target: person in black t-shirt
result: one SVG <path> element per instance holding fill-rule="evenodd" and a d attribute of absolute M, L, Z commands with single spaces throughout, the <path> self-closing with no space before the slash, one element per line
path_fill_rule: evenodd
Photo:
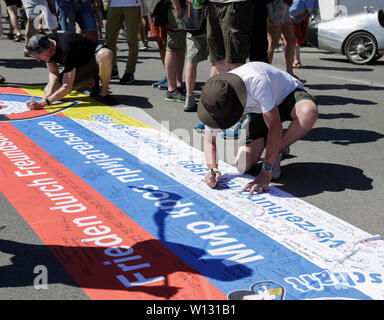
<path fill-rule="evenodd" d="M 48 83 L 44 90 L 44 97 L 39 101 L 28 101 L 27 104 L 30 109 L 41 109 L 64 97 L 74 89 L 85 87 L 92 88 L 91 96 L 95 97 L 105 104 L 115 104 L 114 98 L 109 95 L 109 83 L 112 69 L 113 55 L 112 51 L 105 47 L 102 43 L 78 34 L 66 32 L 67 33 L 55 33 L 47 35 L 39 34 L 32 36 L 28 42 L 27 49 L 32 56 L 39 61 L 46 62 L 49 74 Z M 58 70 L 58 64 L 62 65 L 64 69 L 60 74 Z M 102 84 L 100 91 L 99 84 L 99 78 Z"/>

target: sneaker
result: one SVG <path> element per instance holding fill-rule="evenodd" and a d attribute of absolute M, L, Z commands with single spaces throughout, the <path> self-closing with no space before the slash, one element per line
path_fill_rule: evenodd
<path fill-rule="evenodd" d="M 148 41 L 141 42 L 143 41 L 139 41 L 138 48 L 139 51 L 144 51 L 148 49 L 147 42 Z"/>
<path fill-rule="evenodd" d="M 187 112 L 193 112 L 197 111 L 197 105 L 193 94 L 187 94 L 184 106 L 184 111 Z"/>
<path fill-rule="evenodd" d="M 281 175 L 281 171 L 280 164 L 282 156 L 282 153 L 279 153 L 275 164 L 272 170 L 272 179 L 277 180 L 275 179 L 279 179 Z"/>
<path fill-rule="evenodd" d="M 109 94 L 104 95 L 106 96 L 98 96 L 96 99 L 104 104 L 111 106 L 117 105 L 118 103 L 116 99 L 112 96 Z"/>
<path fill-rule="evenodd" d="M 194 127 L 194 129 L 198 132 L 203 133 L 205 130 L 205 124 L 203 123 L 198 123 L 200 124 L 196 124 Z"/>
<path fill-rule="evenodd" d="M 158 81 L 153 83 L 152 86 L 154 88 L 158 88 L 160 84 L 161 85 L 165 83 L 167 83 L 167 77 L 165 76 L 160 80 Z"/>
<path fill-rule="evenodd" d="M 119 75 L 118 70 L 113 70 L 111 74 L 111 78 L 109 79 L 115 80 L 119 80 Z"/>
<path fill-rule="evenodd" d="M 226 129 L 221 132 L 221 136 L 225 139 L 236 139 L 239 137 L 240 129 L 244 127 L 246 124 L 247 123 L 246 118 L 243 117 L 231 128 Z"/>
<path fill-rule="evenodd" d="M 127 84 L 125 85 L 133 83 L 135 80 L 133 73 L 128 73 L 126 72 L 120 80 L 120 84 Z"/>
<path fill-rule="evenodd" d="M 166 101 L 177 102 L 183 103 L 185 101 L 186 97 L 184 93 L 178 88 L 172 91 L 167 91 L 165 99 Z"/>
<path fill-rule="evenodd" d="M 168 90 L 168 86 L 167 79 L 165 76 L 165 80 L 161 82 L 158 86 L 158 89 L 163 90 Z"/>

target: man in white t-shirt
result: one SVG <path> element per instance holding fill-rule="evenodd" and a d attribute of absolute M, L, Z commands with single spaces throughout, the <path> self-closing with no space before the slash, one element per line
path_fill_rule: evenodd
<path fill-rule="evenodd" d="M 242 190 L 250 190 L 250 193 L 267 191 L 272 178 L 276 179 L 280 176 L 279 167 L 282 151 L 310 131 L 317 119 L 318 113 L 316 99 L 303 89 L 303 85 L 299 80 L 269 64 L 261 62 L 249 62 L 229 72 L 211 77 L 205 84 L 202 90 L 197 112 L 200 119 L 206 126 L 204 141 L 204 149 L 207 165 L 210 170 L 205 177 L 207 184 L 212 188 L 217 187 L 221 176 L 216 156 L 216 129 L 225 129 L 234 125 L 241 117 L 245 115 L 246 144 L 241 146 L 236 157 L 236 167 L 240 173 L 247 172 L 256 165 L 264 149 L 265 153 L 262 169 L 254 181 L 246 185 Z M 282 122 L 291 121 L 283 136 Z"/>

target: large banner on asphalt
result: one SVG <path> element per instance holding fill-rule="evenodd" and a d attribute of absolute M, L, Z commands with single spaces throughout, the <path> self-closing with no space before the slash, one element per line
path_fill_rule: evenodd
<path fill-rule="evenodd" d="M 269 192 L 250 196 L 240 188 L 253 177 L 237 174 L 235 168 L 225 163 L 220 163 L 223 179 L 219 190 L 210 189 L 203 180 L 207 170 L 202 152 L 167 134 L 153 129 L 130 117 L 78 93 L 46 110 L 34 111 L 25 109 L 25 100 L 43 95 L 40 88 L 0 88 L 0 190 L 91 299 L 146 299 L 201 300 L 250 299 L 254 300 L 351 299 L 384 299 L 384 242 L 377 237 L 369 234 L 275 187 L 271 187 Z"/>

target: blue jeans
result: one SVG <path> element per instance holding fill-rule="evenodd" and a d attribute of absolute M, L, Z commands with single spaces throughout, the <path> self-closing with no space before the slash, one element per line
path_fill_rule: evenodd
<path fill-rule="evenodd" d="M 76 1 L 72 0 L 56 0 L 55 2 L 61 28 L 65 32 L 75 32 L 75 25 L 77 22 L 82 31 L 97 30 L 97 25 L 93 10 L 92 9 L 91 2 L 89 1 L 83 3 L 81 0 Z"/>

